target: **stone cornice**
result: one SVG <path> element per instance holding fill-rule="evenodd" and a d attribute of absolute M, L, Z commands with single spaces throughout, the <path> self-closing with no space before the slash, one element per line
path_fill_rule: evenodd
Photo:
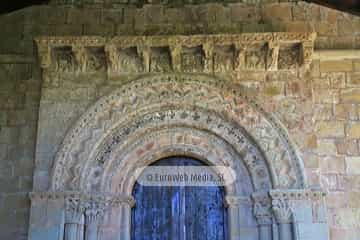
<path fill-rule="evenodd" d="M 117 195 L 106 193 L 93 193 L 71 192 L 32 192 L 29 194 L 31 201 L 50 200 L 67 200 L 69 199 L 84 202 L 101 202 L 113 206 L 118 206 L 123 204 L 127 204 L 133 208 L 135 201 L 132 196 L 127 196 Z"/>
<path fill-rule="evenodd" d="M 106 71 L 111 74 L 128 74 L 152 72 L 180 72 L 233 73 L 241 71 L 261 71 L 294 70 L 308 67 L 312 60 L 316 33 L 277 32 L 275 33 L 255 33 L 233 34 L 201 35 L 185 36 L 181 35 L 163 36 L 128 36 L 107 38 L 90 36 L 52 37 L 53 36 L 35 38 L 38 48 L 39 61 L 42 68 L 49 68 L 56 72 L 87 72 Z"/>

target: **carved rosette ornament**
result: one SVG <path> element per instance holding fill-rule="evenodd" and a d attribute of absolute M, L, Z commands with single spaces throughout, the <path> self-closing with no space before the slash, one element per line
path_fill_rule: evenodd
<path fill-rule="evenodd" d="M 241 71 L 266 71 L 308 69 L 312 59 L 316 33 L 248 33 L 235 35 L 230 34 L 226 35 L 167 36 L 117 37 L 113 38 L 91 37 L 41 37 L 36 39 L 41 67 L 45 69 L 55 65 L 57 72 L 92 72 L 103 71 L 105 66 L 109 75 L 130 74 L 145 72 L 177 72 L 234 73 Z M 195 48 L 200 46 L 204 54 L 204 60 L 196 61 L 196 64 L 202 64 L 202 66 L 194 66 L 193 71 L 183 67 L 182 58 L 187 48 Z M 122 50 L 127 51 L 126 49 L 135 49 L 136 54 L 125 54 L 122 59 Z M 198 59 L 200 54 L 194 50 L 192 57 L 187 53 L 187 59 Z M 52 57 L 53 51 L 57 51 L 56 58 Z M 228 49 L 222 53 L 216 49 Z"/>

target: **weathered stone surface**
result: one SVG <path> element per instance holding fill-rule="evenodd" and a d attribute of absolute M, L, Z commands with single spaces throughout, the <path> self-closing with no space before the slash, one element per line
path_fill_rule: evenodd
<path fill-rule="evenodd" d="M 58 5 L 33 7 L 0 17 L 0 25 L 4 27 L 0 41 L 0 53 L 11 54 L 21 53 L 20 57 L 0 59 L 0 206 L 3 206 L 5 195 L 10 194 L 24 193 L 31 190 L 38 109 L 40 98 L 40 85 L 44 86 L 43 97 L 56 103 L 55 111 L 48 104 L 40 116 L 49 115 L 53 125 L 47 123 L 46 130 L 39 130 L 40 135 L 49 132 L 44 148 L 50 152 L 39 152 L 37 162 L 38 172 L 35 177 L 41 188 L 46 188 L 47 176 L 52 163 L 43 159 L 51 159 L 67 129 L 92 101 L 127 82 L 131 81 L 131 77 L 107 75 L 102 69 L 91 76 L 76 70 L 73 75 L 50 76 L 47 80 L 35 72 L 38 68 L 34 55 L 36 47 L 33 43 L 33 37 L 53 35 L 60 36 L 80 36 L 85 34 L 110 36 L 117 35 L 121 36 L 159 34 L 208 34 L 275 31 L 317 31 L 316 48 L 359 48 L 359 18 L 317 5 L 300 2 L 263 1 L 256 2 L 202 4 L 206 1 L 186 1 L 187 5 L 182 1 L 166 1 L 169 7 L 156 5 L 161 1 L 151 1 L 154 5 L 143 7 L 143 3 L 133 4 L 138 1 L 113 0 L 115 1 L 86 1 L 85 5 L 80 1 L 58 1 Z M 295 67 L 293 75 L 277 74 L 252 68 L 258 64 L 250 64 L 252 71 L 235 71 L 225 77 L 221 74 L 217 77 L 239 83 L 249 95 L 257 96 L 268 112 L 276 112 L 296 144 L 306 166 L 310 185 L 318 185 L 322 182 L 324 188 L 338 196 L 327 199 L 332 212 L 329 219 L 332 226 L 331 240 L 346 239 L 358 239 L 359 229 L 356 202 L 358 197 L 356 192 L 360 191 L 358 164 L 360 134 L 357 128 L 360 109 L 359 75 L 360 69 L 360 60 L 356 59 L 355 50 L 350 60 L 337 59 L 336 61 L 325 59 L 317 60 L 311 64 L 311 73 L 299 73 Z M 0 239 L 27 239 L 27 213 L 15 208 L 24 206 L 15 199 L 13 210 L 0 210 Z M 230 64 L 221 64 L 224 60 L 219 60 L 216 69 L 223 69 Z M 298 104 L 283 107 L 285 100 L 290 100 Z M 346 136 L 336 123 L 344 123 Z M 345 196 L 348 205 L 344 206 L 340 196 Z M 344 167 L 341 158 L 345 158 L 346 173 L 342 172 Z M 31 59 L 30 63 L 21 59 L 21 56 Z M 204 66 L 200 65 L 197 72 L 201 72 Z M 200 50 L 199 59 L 204 57 Z M 282 72 L 290 72 L 285 68 Z M 31 76 L 35 80 L 28 81 Z M 311 103 L 305 105 L 304 100 Z M 188 59 L 194 59 L 191 55 Z"/>
<path fill-rule="evenodd" d="M 334 107 L 335 112 L 334 113 L 336 119 L 341 120 L 354 120 L 352 121 L 358 120 L 358 114 L 357 105 L 355 104 L 336 104 Z"/>
<path fill-rule="evenodd" d="M 356 72 L 352 72 L 347 75 L 347 85 L 350 87 L 356 87 L 360 86 L 360 73 Z M 354 66 L 354 68 L 357 68 L 357 64 L 355 61 Z M 360 70 L 360 69 L 358 70 L 359 72 Z M 359 64 L 360 66 L 360 63 Z"/>
<path fill-rule="evenodd" d="M 327 138 L 328 137 L 344 137 L 345 135 L 345 133 L 344 122 L 334 122 L 330 121 L 332 122 L 320 122 L 316 124 L 315 131 L 316 131 L 318 136 L 321 137 Z"/>
<path fill-rule="evenodd" d="M 320 71 L 323 72 L 351 72 L 353 69 L 353 65 L 351 60 L 344 60 L 342 61 L 321 61 L 320 64 Z"/>
<path fill-rule="evenodd" d="M 344 173 L 345 169 L 345 162 L 343 157 L 331 157 L 325 156 L 327 157 L 322 157 L 320 161 L 320 168 L 323 173 L 331 173 L 329 172 L 336 173 Z"/>
<path fill-rule="evenodd" d="M 355 139 L 359 139 L 360 137 L 360 123 L 354 122 L 356 123 L 349 123 L 349 126 L 347 128 L 346 133 L 347 131 L 347 136 L 350 138 Z"/>
<path fill-rule="evenodd" d="M 349 199 L 347 198 L 347 194 L 343 192 L 332 192 L 327 195 L 327 199 L 328 207 L 331 208 L 344 208 L 347 206 Z"/>
<path fill-rule="evenodd" d="M 328 155 L 332 156 L 336 155 L 337 149 L 336 150 L 335 140 L 329 139 L 325 139 L 323 140 L 318 140 L 318 146 L 317 150 L 316 150 L 319 155 Z"/>
<path fill-rule="evenodd" d="M 336 142 L 337 150 L 338 154 L 345 155 L 350 155 L 354 156 L 359 155 L 359 153 L 358 144 L 356 140 L 337 140 Z"/>
<path fill-rule="evenodd" d="M 346 167 L 347 173 L 352 174 L 360 174 L 360 157 L 346 157 L 345 159 L 346 163 Z"/>
<path fill-rule="evenodd" d="M 343 90 L 341 93 L 341 101 L 345 103 L 360 103 L 360 90 L 358 89 L 346 89 L 348 90 Z"/>

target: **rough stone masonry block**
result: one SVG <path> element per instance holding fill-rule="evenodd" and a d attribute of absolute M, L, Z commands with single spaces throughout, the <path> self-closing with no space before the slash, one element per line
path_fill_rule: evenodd
<path fill-rule="evenodd" d="M 254 6 L 246 6 L 242 4 L 232 4 L 230 5 L 231 13 L 231 21 L 234 22 L 256 22 L 260 20 L 260 16 L 258 8 L 257 8 Z"/>
<path fill-rule="evenodd" d="M 22 209 L 28 209 L 30 206 L 30 202 L 28 197 L 27 194 L 21 193 L 15 193 L 11 194 L 5 195 L 4 202 L 4 208 L 9 209 L 19 210 Z"/>
<path fill-rule="evenodd" d="M 346 164 L 346 169 L 348 174 L 360 174 L 360 157 L 347 157 L 345 158 Z"/>
<path fill-rule="evenodd" d="M 276 3 L 274 4 L 265 4 L 263 5 L 261 10 L 263 19 L 266 21 L 291 21 L 292 19 L 292 11 L 291 4 L 287 3 Z"/>
<path fill-rule="evenodd" d="M 348 206 L 351 208 L 360 208 L 360 193 L 358 192 L 349 192 L 348 195 L 349 193 L 349 197 Z"/>
<path fill-rule="evenodd" d="M 335 146 L 335 141 L 332 139 L 321 139 L 323 140 L 318 140 L 318 148 L 316 150 L 319 155 L 336 155 L 337 153 L 336 144 Z"/>
<path fill-rule="evenodd" d="M 353 68 L 352 60 L 342 60 L 340 61 L 321 61 L 320 64 L 320 71 L 323 72 L 350 72 L 354 69 Z"/>
<path fill-rule="evenodd" d="M 351 122 L 347 128 L 347 136 L 350 138 L 355 139 L 359 139 L 360 137 L 360 123 L 356 122 L 352 123 L 351 125 Z"/>
<path fill-rule="evenodd" d="M 296 223 L 294 227 L 295 229 L 295 239 L 300 240 L 328 240 L 329 238 L 329 228 L 327 224 L 323 223 Z"/>
<path fill-rule="evenodd" d="M 360 103 L 360 89 L 349 89 L 341 91 L 341 101 L 344 103 Z"/>
<path fill-rule="evenodd" d="M 335 121 L 331 121 L 329 122 L 321 122 L 317 123 L 315 128 L 318 136 L 321 137 L 325 138 L 330 137 L 344 137 L 345 135 L 344 126 L 344 122 Z"/>
<path fill-rule="evenodd" d="M 360 73 L 360 60 L 354 60 L 354 71 L 359 71 Z"/>

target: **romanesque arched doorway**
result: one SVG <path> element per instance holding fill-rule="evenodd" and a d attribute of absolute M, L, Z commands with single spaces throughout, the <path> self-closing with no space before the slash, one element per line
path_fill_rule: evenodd
<path fill-rule="evenodd" d="M 148 173 L 147 178 L 157 178 L 152 180 L 158 182 L 152 186 L 148 186 L 137 182 L 133 190 L 133 194 L 136 204 L 132 211 L 132 240 L 227 240 L 227 210 L 225 206 L 225 192 L 223 186 L 207 186 L 205 178 L 209 177 L 206 172 L 202 172 L 195 176 L 185 175 L 186 171 L 179 172 L 175 171 L 170 172 L 166 171 L 163 175 Z M 194 169 L 205 164 L 196 159 L 182 156 L 163 158 L 150 166 L 159 169 L 163 169 L 167 170 L 168 165 L 174 169 L 183 169 L 190 168 Z M 201 186 L 192 186 L 186 183 L 184 177 L 187 177 L 190 183 L 190 178 L 201 183 Z M 165 183 L 173 183 L 172 186 L 165 186 Z M 203 179 L 194 179 L 197 177 L 203 177 Z"/>
<path fill-rule="evenodd" d="M 239 177 L 231 185 L 227 186 L 225 199 L 228 216 L 229 240 L 249 239 L 254 240 L 282 240 L 305 239 L 309 230 L 316 228 L 326 229 L 325 219 L 323 214 L 322 193 L 307 188 L 302 162 L 282 126 L 272 115 L 267 113 L 238 87 L 211 76 L 184 74 L 160 74 L 138 79 L 117 89 L 111 94 L 104 97 L 87 110 L 64 139 L 63 144 L 57 154 L 52 173 L 49 191 L 45 193 L 33 193 L 32 212 L 31 239 L 51 239 L 82 240 L 113 239 L 130 240 L 132 228 L 131 218 L 132 208 L 137 204 L 132 193 L 136 182 L 134 171 L 138 168 L 145 167 L 161 159 L 179 155 L 195 158 L 213 165 L 227 166 L 233 169 Z M 47 228 L 53 228 L 48 231 L 44 231 L 44 224 L 40 219 L 45 219 Z M 45 217 L 35 218 L 45 208 Z"/>

